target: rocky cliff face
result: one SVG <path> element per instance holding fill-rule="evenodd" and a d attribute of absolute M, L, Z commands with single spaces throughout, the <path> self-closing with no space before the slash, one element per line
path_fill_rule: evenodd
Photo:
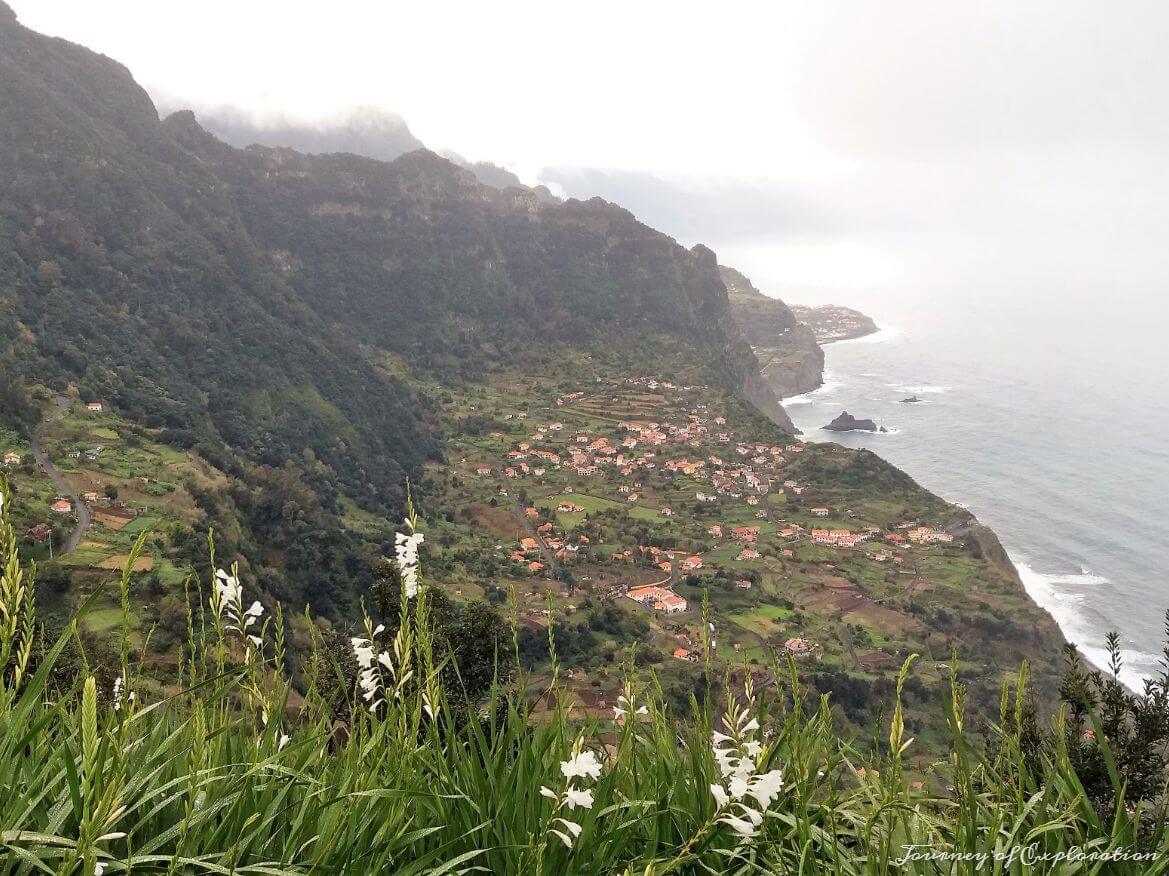
<path fill-rule="evenodd" d="M 760 366 L 761 374 L 775 396 L 780 399 L 810 391 L 821 385 L 825 357 L 812 330 L 798 320 L 791 309 L 783 301 L 765 296 L 740 271 L 721 265 L 719 271 L 728 292 L 732 315 L 742 334 L 755 350 Z"/>

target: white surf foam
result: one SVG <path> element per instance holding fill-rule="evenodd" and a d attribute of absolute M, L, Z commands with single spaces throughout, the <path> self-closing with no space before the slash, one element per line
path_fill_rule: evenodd
<path fill-rule="evenodd" d="M 915 394 L 940 394 L 950 392 L 953 388 L 949 386 L 929 385 L 913 385 L 893 383 L 889 383 L 885 385 L 892 388 L 899 392 Z"/>
<path fill-rule="evenodd" d="M 1108 631 L 1089 617 L 1084 607 L 1085 592 L 1109 583 L 1106 578 L 1092 573 L 1083 566 L 1081 573 L 1059 574 L 1040 572 L 1024 561 L 1014 561 L 1026 591 L 1038 605 L 1051 614 L 1069 642 L 1075 644 L 1082 655 L 1096 667 L 1107 671 L 1109 660 L 1104 638 Z M 1121 681 L 1134 690 L 1142 691 L 1144 679 L 1153 677 L 1156 671 L 1158 656 L 1131 648 L 1122 648 L 1121 653 L 1124 663 L 1120 676 Z"/>
<path fill-rule="evenodd" d="M 886 326 L 880 328 L 874 333 L 855 338 L 830 342 L 834 345 L 886 343 L 898 339 L 904 335 L 904 331 L 902 328 L 893 326 Z"/>
<path fill-rule="evenodd" d="M 831 372 L 825 371 L 822 378 L 823 382 L 820 387 L 805 393 L 781 399 L 783 405 L 803 405 L 828 401 L 830 396 L 845 385 L 842 381 L 838 380 Z"/>

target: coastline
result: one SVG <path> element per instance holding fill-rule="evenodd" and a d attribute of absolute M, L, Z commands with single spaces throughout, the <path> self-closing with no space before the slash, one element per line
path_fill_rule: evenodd
<path fill-rule="evenodd" d="M 1092 667 L 1107 672 L 1109 657 L 1096 623 L 1082 609 L 1085 591 L 1108 584 L 1109 580 L 1084 567 L 1077 571 L 1044 571 L 1045 566 L 1060 566 L 1034 559 L 1025 548 L 1015 545 L 1009 548 L 996 536 L 1002 548 L 1002 554 L 1019 586 L 1028 599 L 1050 617 L 1063 640 L 1074 644 L 1083 660 Z M 1144 679 L 1152 677 L 1158 656 L 1139 649 L 1129 641 L 1121 648 L 1125 663 L 1119 679 L 1134 692 L 1142 691 Z M 820 385 L 813 390 L 780 399 L 785 409 L 815 404 L 821 395 L 826 395 L 847 384 L 849 375 L 831 370 L 827 358 Z M 902 328 L 887 326 L 857 337 L 831 342 L 841 346 L 860 343 L 882 343 L 904 335 Z M 805 428 L 800 440 L 816 443 L 838 441 L 841 436 L 895 435 L 900 430 L 890 429 L 888 433 L 856 432 L 830 432 L 816 437 L 817 430 Z M 949 504 L 968 509 L 968 496 L 957 495 L 957 502 L 925 486 Z M 906 466 L 903 461 L 897 467 L 916 480 L 912 464 Z M 971 517 L 990 532 L 996 533 L 971 510 Z M 884 458 L 879 449 L 873 451 Z M 877 377 L 872 372 L 865 377 Z"/>
<path fill-rule="evenodd" d="M 887 329 L 879 326 L 874 326 L 872 329 L 866 328 L 857 332 L 836 338 L 818 339 L 817 342 L 821 347 L 837 344 L 860 340 L 882 332 Z"/>

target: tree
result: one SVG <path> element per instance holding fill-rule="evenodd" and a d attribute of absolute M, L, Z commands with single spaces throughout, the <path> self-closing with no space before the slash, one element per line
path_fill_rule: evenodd
<path fill-rule="evenodd" d="M 42 287 L 46 289 L 55 289 L 62 283 L 62 272 L 60 267 L 55 261 L 47 260 L 43 260 L 38 264 L 37 271 L 37 278 Z"/>

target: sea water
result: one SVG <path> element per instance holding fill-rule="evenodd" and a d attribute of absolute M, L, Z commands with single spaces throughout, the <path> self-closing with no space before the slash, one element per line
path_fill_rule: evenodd
<path fill-rule="evenodd" d="M 827 345 L 824 385 L 814 392 L 786 400 L 785 406 L 806 439 L 871 449 L 947 500 L 961 503 L 998 534 L 1018 570 L 1027 592 L 1056 619 L 1067 638 L 1098 666 L 1108 662 L 1103 640 L 1110 629 L 1120 632 L 1128 684 L 1159 673 L 1169 589 L 1169 350 L 1162 314 L 1106 296 L 1043 302 L 1027 295 L 972 295 L 958 296 L 921 295 L 886 307 L 879 301 L 840 301 L 866 310 L 882 328 L 875 336 Z M 831 433 L 821 429 L 843 410 L 888 428 L 887 434 Z"/>

